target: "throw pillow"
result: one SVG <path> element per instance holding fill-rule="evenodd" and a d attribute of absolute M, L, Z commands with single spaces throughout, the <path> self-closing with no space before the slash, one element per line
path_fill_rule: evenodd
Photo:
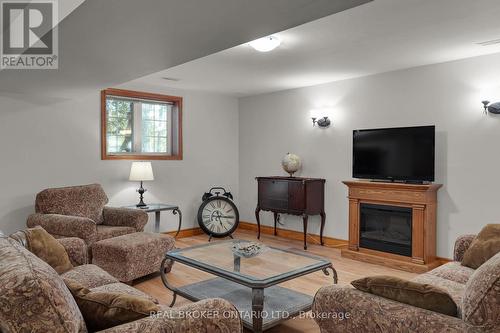
<path fill-rule="evenodd" d="M 26 240 L 26 247 L 29 251 L 48 264 L 59 274 L 65 273 L 73 268 L 71 262 L 64 246 L 61 244 L 51 235 L 47 231 L 38 225 L 37 227 L 23 230 L 22 232 L 25 236 Z"/>
<path fill-rule="evenodd" d="M 417 307 L 440 313 L 451 316 L 457 316 L 457 307 L 454 301 L 446 291 L 431 285 L 418 283 L 390 276 L 373 276 L 356 280 L 351 283 L 356 289 L 379 296 Z"/>
<path fill-rule="evenodd" d="M 123 293 L 115 292 L 111 292 L 93 291 L 86 288 L 76 281 L 71 279 L 63 279 L 72 294 L 83 316 L 87 326 L 90 330 L 95 331 L 102 330 L 147 317 L 152 313 L 158 312 L 160 310 L 159 306 L 148 299 Z"/>
<path fill-rule="evenodd" d="M 475 269 L 479 268 L 484 263 L 499 252 L 500 252 L 500 224 L 487 224 L 480 232 L 472 242 L 471 244 L 464 254 L 462 262 L 462 265 Z"/>

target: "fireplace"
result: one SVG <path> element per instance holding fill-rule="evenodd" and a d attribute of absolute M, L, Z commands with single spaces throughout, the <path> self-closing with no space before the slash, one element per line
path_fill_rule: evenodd
<path fill-rule="evenodd" d="M 395 206 L 360 203 L 360 225 L 359 246 L 364 248 L 376 250 L 411 257 L 412 253 L 412 208 Z"/>
<path fill-rule="evenodd" d="M 441 263 L 436 257 L 436 234 L 437 192 L 441 184 L 420 184 L 386 183 L 363 181 L 344 181 L 349 189 L 349 239 L 347 248 L 341 250 L 342 256 L 348 258 L 405 270 L 412 272 L 421 273 L 433 269 Z"/>

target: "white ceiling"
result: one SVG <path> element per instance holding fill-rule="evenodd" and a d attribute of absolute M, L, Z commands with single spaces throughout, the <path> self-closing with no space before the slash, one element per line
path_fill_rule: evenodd
<path fill-rule="evenodd" d="M 232 48 L 135 80 L 142 83 L 175 88 L 201 90 L 239 96 L 246 96 L 346 79 L 406 68 L 455 60 L 470 57 L 500 52 L 500 44 L 489 46 L 481 46 L 476 43 L 500 38 L 500 0 L 374 0 L 376 1 L 277 33 L 283 42 L 279 48 L 269 53 L 258 53 L 246 44 Z M 164 76 L 181 80 L 176 82 L 166 81 Z"/>
<path fill-rule="evenodd" d="M 64 18 L 59 25 L 59 70 L 0 70 L 0 96 L 10 96 L 14 98 L 25 93 L 31 96 L 48 95 L 59 97 L 69 94 L 79 95 L 83 89 L 93 91 L 119 84 L 214 53 L 273 32 L 290 28 L 365 3 L 370 0 L 180 0 L 61 0 L 60 12 Z M 77 5 L 77 9 L 69 13 Z"/>

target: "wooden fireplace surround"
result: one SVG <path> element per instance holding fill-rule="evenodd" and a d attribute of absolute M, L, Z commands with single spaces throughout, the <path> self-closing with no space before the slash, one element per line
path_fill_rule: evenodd
<path fill-rule="evenodd" d="M 343 183 L 349 187 L 349 237 L 348 248 L 342 250 L 342 256 L 349 258 L 387 266 L 412 272 L 421 273 L 439 266 L 440 262 L 436 260 L 436 226 L 437 192 L 442 185 L 436 184 L 415 185 L 411 184 L 360 181 L 344 181 Z M 360 203 L 408 207 L 412 209 L 412 253 L 410 257 L 359 247 L 360 223 Z"/>

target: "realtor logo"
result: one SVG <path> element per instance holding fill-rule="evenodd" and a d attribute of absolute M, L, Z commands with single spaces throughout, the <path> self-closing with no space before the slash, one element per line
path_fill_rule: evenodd
<path fill-rule="evenodd" d="M 34 1 L 18 0 L 5 0 L 1 2 L 2 37 L 1 46 L 1 69 L 57 69 L 58 65 L 58 60 L 57 53 L 58 49 L 57 12 L 57 0 L 38 0 Z"/>

